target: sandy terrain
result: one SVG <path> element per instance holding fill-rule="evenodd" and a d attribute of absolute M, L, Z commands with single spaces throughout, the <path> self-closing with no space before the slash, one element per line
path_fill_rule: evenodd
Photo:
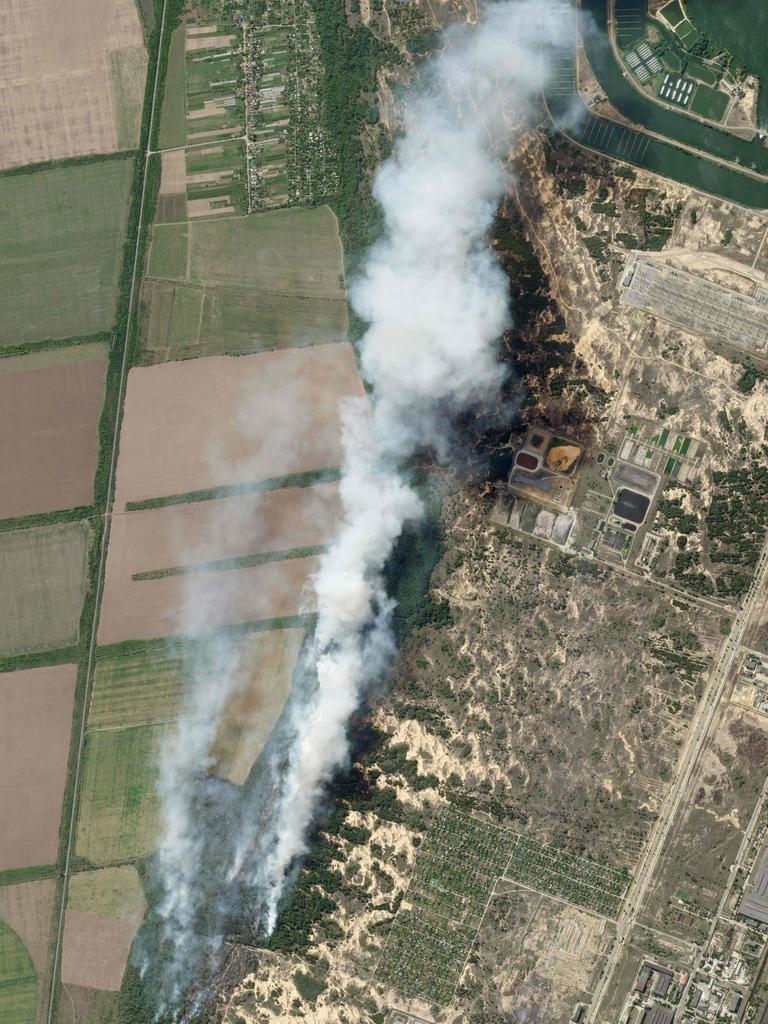
<path fill-rule="evenodd" d="M 307 578 L 318 569 L 318 557 L 307 557 L 275 562 L 232 570 L 175 575 L 142 582 L 126 581 L 124 586 L 106 592 L 102 604 L 98 637 L 100 645 L 131 639 L 147 639 L 217 628 L 223 625 L 258 621 L 295 615 L 310 610 L 303 593 Z"/>
<path fill-rule="evenodd" d="M 116 150 L 135 145 L 143 95 L 146 59 L 142 29 L 134 0 L 71 0 L 64 12 L 49 0 L 7 0 L 3 7 L 3 31 L 0 41 L 0 167 Z"/>
<path fill-rule="evenodd" d="M 64 983 L 78 985 L 105 991 L 116 991 L 120 989 L 130 947 L 141 920 L 139 912 L 123 920 L 68 909 L 65 913 L 65 923 L 61 967 L 61 978 Z"/>
<path fill-rule="evenodd" d="M 186 193 L 186 166 L 185 153 L 183 149 L 164 151 L 161 157 L 162 163 L 161 174 L 160 195 Z"/>
<path fill-rule="evenodd" d="M 91 504 L 98 449 L 98 422 L 102 404 L 106 359 L 106 346 L 88 346 L 92 359 L 43 368 L 27 368 L 27 357 L 5 361 L 0 377 L 0 519 Z"/>
<path fill-rule="evenodd" d="M 35 881 L 9 886 L 0 887 L 0 920 L 13 929 L 24 944 L 32 960 L 38 979 L 38 1003 L 36 1017 L 37 1024 L 42 1024 L 47 1018 L 48 999 L 47 992 L 49 986 L 51 963 L 49 955 L 49 946 L 53 917 L 56 883 L 53 879 Z"/>
<path fill-rule="evenodd" d="M 132 369 L 129 374 L 117 472 L 116 509 L 124 508 L 127 501 L 177 494 L 240 482 L 267 479 L 288 474 L 338 466 L 342 458 L 338 408 L 341 397 L 364 394 L 352 347 L 346 343 L 265 352 L 243 357 L 213 357 Z"/>
<path fill-rule="evenodd" d="M 54 863 L 57 857 L 59 821 L 65 784 L 76 676 L 76 665 L 60 665 L 0 674 L 0 819 L 4 824 L 0 836 L 0 870 Z"/>
<path fill-rule="evenodd" d="M 339 514 L 338 485 L 327 483 L 305 488 L 295 488 L 124 513 L 114 518 L 108 553 L 105 590 L 101 613 L 100 642 L 159 635 L 151 623 L 156 615 L 168 625 L 167 633 L 182 632 L 188 610 L 197 622 L 202 607 L 216 607 L 217 624 L 249 620 L 246 610 L 270 609 L 271 597 L 247 592 L 250 579 L 274 583 L 283 596 L 273 595 L 277 606 L 290 610 L 256 615 L 257 619 L 297 613 L 302 582 L 296 571 L 294 561 L 219 572 L 201 571 L 149 580 L 133 580 L 134 575 L 155 570 L 197 566 L 200 571 L 208 563 L 255 554 L 286 552 L 329 543 Z M 218 594 L 216 601 L 205 593 L 209 587 Z M 229 593 L 230 607 L 219 604 Z"/>
<path fill-rule="evenodd" d="M 292 675 L 304 636 L 304 629 L 298 628 L 251 634 L 241 645 L 240 680 L 224 710 L 222 722 L 210 752 L 215 764 L 212 770 L 217 775 L 239 785 L 243 784 L 278 720 L 291 688 Z"/>

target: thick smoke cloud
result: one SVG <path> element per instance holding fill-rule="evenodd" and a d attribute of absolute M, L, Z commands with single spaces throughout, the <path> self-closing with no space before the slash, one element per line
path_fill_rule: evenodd
<path fill-rule="evenodd" d="M 422 515 L 421 502 L 409 483 L 407 466 L 414 453 L 427 446 L 449 461 L 451 420 L 466 410 L 494 406 L 502 378 L 497 342 L 510 321 L 507 283 L 488 246 L 487 234 L 506 184 L 506 153 L 544 81 L 554 48 L 572 44 L 573 20 L 541 0 L 509 0 L 484 7 L 477 28 L 458 27 L 446 33 L 444 49 L 422 69 L 403 99 L 403 131 L 375 182 L 375 195 L 383 211 L 384 231 L 350 289 L 353 306 L 370 325 L 360 347 L 361 371 L 372 388 L 370 402 L 351 401 L 342 412 L 345 459 L 341 484 L 343 520 L 312 584 L 318 622 L 289 705 L 262 759 L 259 777 L 227 815 L 216 840 L 204 835 L 194 774 L 204 771 L 208 736 L 227 688 L 227 651 L 198 675 L 199 703 L 208 726 L 185 733 L 183 727 L 162 755 L 162 789 L 167 827 L 158 861 L 164 896 L 159 911 L 165 965 L 158 983 L 165 1006 L 178 999 L 206 953 L 216 948 L 227 917 L 243 912 L 264 935 L 271 931 L 329 779 L 348 759 L 347 724 L 371 684 L 381 676 L 393 654 L 392 603 L 385 592 L 382 571 L 403 529 Z"/>

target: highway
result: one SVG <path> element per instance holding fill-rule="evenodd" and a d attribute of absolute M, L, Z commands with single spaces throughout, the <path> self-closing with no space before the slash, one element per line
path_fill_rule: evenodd
<path fill-rule="evenodd" d="M 731 632 L 723 643 L 711 671 L 705 691 L 694 714 L 678 763 L 677 769 L 659 813 L 646 842 L 624 902 L 617 924 L 617 936 L 602 975 L 595 989 L 586 1024 L 598 1021 L 602 1005 L 632 929 L 643 906 L 649 886 L 655 874 L 661 854 L 685 794 L 695 766 L 709 734 L 732 668 L 738 656 L 747 627 L 768 579 L 768 540 L 761 551 L 754 578 L 746 595 L 741 610 L 735 618 Z"/>

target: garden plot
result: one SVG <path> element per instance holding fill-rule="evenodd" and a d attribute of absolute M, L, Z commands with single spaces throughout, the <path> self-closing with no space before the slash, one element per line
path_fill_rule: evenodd
<path fill-rule="evenodd" d="M 76 675 L 75 665 L 59 665 L 0 674 L 0 779 L 0 818 L 4 823 L 0 838 L 0 870 L 50 864 L 57 860 L 59 824 L 66 780 Z"/>
<path fill-rule="evenodd" d="M 98 451 L 98 422 L 102 404 L 107 352 L 105 345 L 83 345 L 0 361 L 0 480 L 0 519 L 87 505 L 91 504 Z"/>
<path fill-rule="evenodd" d="M 9 0 L 4 4 L 2 54 L 3 76 L 0 86 L 0 168 L 133 148 L 137 143 L 147 65 L 147 57 L 137 8 L 133 0 L 74 0 L 67 5 L 66 17 L 62 17 L 59 5 L 48 0 Z"/>

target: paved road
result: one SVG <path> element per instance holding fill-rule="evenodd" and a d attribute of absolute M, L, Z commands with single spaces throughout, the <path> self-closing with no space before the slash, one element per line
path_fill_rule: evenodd
<path fill-rule="evenodd" d="M 648 888 L 655 874 L 659 859 L 685 793 L 698 757 L 708 737 L 732 667 L 737 658 L 747 627 L 768 579 L 768 540 L 761 552 L 753 581 L 746 595 L 741 611 L 737 614 L 730 634 L 724 641 L 710 674 L 708 684 L 692 720 L 678 763 L 678 767 L 657 819 L 652 828 L 640 858 L 617 924 L 617 937 L 602 976 L 595 990 L 586 1024 L 597 1021 L 606 994 L 632 928 L 643 905 Z"/>

